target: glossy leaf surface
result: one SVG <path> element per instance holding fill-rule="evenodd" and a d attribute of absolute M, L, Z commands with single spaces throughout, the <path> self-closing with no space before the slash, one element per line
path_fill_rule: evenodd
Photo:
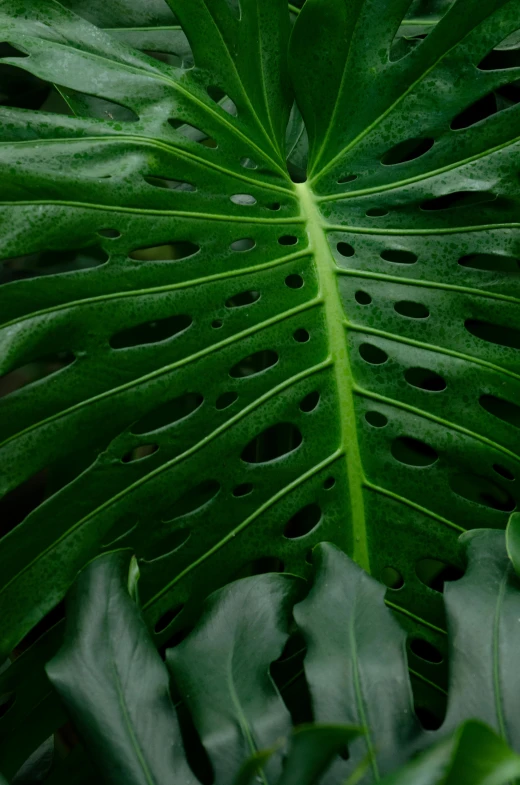
<path fill-rule="evenodd" d="M 319 540 L 333 541 L 379 580 L 390 574 L 388 600 L 410 632 L 447 654 L 441 591 L 446 573 L 462 567 L 456 536 L 468 527 L 502 528 L 517 504 L 519 399 L 518 234 L 518 81 L 514 37 L 520 13 L 519 0 L 460 0 L 436 3 L 432 17 L 423 18 L 425 4 L 399 0 L 308 0 L 299 15 L 282 0 L 242 0 L 240 17 L 226 0 L 100 3 L 5 0 L 0 5 L 3 38 L 0 65 L 9 75 L 8 105 L 1 107 L 2 357 L 2 539 L 0 543 L 2 650 L 4 657 L 61 601 L 80 567 L 114 543 L 132 546 L 140 561 L 144 615 L 159 647 L 194 623 L 205 596 L 242 572 L 284 568 L 304 577 L 311 571 L 305 556 Z M 286 163 L 286 143 L 298 139 L 293 92 L 306 124 L 310 150 L 307 182 L 292 183 Z M 48 695 L 50 711 L 23 752 L 7 742 L 14 768 L 56 728 L 60 710 Z M 44 693 L 43 638 L 31 656 L 39 694 Z M 19 729 L 37 705 L 27 697 L 15 710 Z M 431 670 L 411 651 L 409 664 L 426 679 Z M 22 665 L 8 678 L 18 693 L 24 693 Z M 438 669 L 437 686 L 447 687 L 446 669 Z M 41 92 L 40 110 L 25 99 Z M 286 57 L 292 18 L 294 23 L 287 72 Z M 9 712 L 0 722 L 9 730 Z"/>

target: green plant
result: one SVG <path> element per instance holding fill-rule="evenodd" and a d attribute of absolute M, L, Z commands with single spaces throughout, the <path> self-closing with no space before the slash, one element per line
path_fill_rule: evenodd
<path fill-rule="evenodd" d="M 463 0 L 430 3 L 405 0 L 308 0 L 301 11 L 279 0 L 175 0 L 163 3 L 2 0 L 0 8 L 7 100 L 22 107 L 1 108 L 2 226 L 2 385 L 2 540 L 0 544 L 0 599 L 2 655 L 25 652 L 0 677 L 12 704 L 0 721 L 9 732 L 0 750 L 0 767 L 10 775 L 67 718 L 43 671 L 62 638 L 59 605 L 81 567 L 102 551 L 130 546 L 139 560 L 142 613 L 159 649 L 181 638 L 196 621 L 206 596 L 239 575 L 275 569 L 310 577 L 309 551 L 320 541 L 332 541 L 388 588 L 387 601 L 411 639 L 422 639 L 444 658 L 437 670 L 411 649 L 416 706 L 442 719 L 448 656 L 442 586 L 464 568 L 457 536 L 467 528 L 503 528 L 518 499 L 519 370 L 518 263 L 518 0 Z M 27 108 L 26 98 L 54 84 L 42 110 Z M 29 513 L 22 521 L 16 498 L 37 484 Z"/>

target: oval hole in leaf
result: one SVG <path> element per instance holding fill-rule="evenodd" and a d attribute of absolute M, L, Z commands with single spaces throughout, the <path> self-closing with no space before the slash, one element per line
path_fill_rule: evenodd
<path fill-rule="evenodd" d="M 0 284 L 18 280 L 46 275 L 53 275 L 77 272 L 98 267 L 106 263 L 109 258 L 109 254 L 99 246 L 92 246 L 80 249 L 43 251 L 18 257 L 4 259 L 0 261 Z"/>
<path fill-rule="evenodd" d="M 245 206 L 254 206 L 257 202 L 256 198 L 250 194 L 235 194 L 230 197 L 230 201 L 238 205 Z"/>
<path fill-rule="evenodd" d="M 240 159 L 240 164 L 243 168 L 250 169 L 256 169 L 258 168 L 258 164 L 252 159 L 247 157 L 244 157 Z"/>
<path fill-rule="evenodd" d="M 398 461 L 409 466 L 420 467 L 427 467 L 433 465 L 438 459 L 438 454 L 431 446 L 415 438 L 402 436 L 397 438 L 392 442 L 391 451 L 394 458 Z"/>
<path fill-rule="evenodd" d="M 214 319 L 216 320 L 213 320 L 211 325 L 213 329 L 220 329 L 222 328 L 224 323 L 223 321 L 219 319 Z"/>
<path fill-rule="evenodd" d="M 121 349 L 162 342 L 182 333 L 188 329 L 192 323 L 192 317 L 184 315 L 177 315 L 154 321 L 144 323 L 121 331 L 112 336 L 109 342 L 112 348 L 117 349 Z"/>
<path fill-rule="evenodd" d="M 200 250 L 200 246 L 188 241 L 174 241 L 165 245 L 143 247 L 134 250 L 129 254 L 129 258 L 141 261 L 178 261 L 194 255 Z"/>
<path fill-rule="evenodd" d="M 382 251 L 380 255 L 383 260 L 398 264 L 405 264 L 410 265 L 416 263 L 418 258 L 417 255 L 409 251 L 397 249 L 387 249 Z"/>
<path fill-rule="evenodd" d="M 358 175 L 352 174 L 347 174 L 342 176 L 337 180 L 338 184 L 345 184 L 351 182 L 352 182 L 358 179 Z"/>
<path fill-rule="evenodd" d="M 320 400 L 320 393 L 317 391 L 313 391 L 304 397 L 300 403 L 300 409 L 302 412 L 309 413 L 313 411 L 317 407 Z"/>
<path fill-rule="evenodd" d="M 0 398 L 8 395 L 30 384 L 41 381 L 46 378 L 58 373 L 72 364 L 75 360 L 75 355 L 71 352 L 56 352 L 36 359 L 24 365 L 17 367 L 0 377 Z"/>
<path fill-rule="evenodd" d="M 455 131 L 467 128 L 497 113 L 497 100 L 494 92 L 491 92 L 474 102 L 454 117 L 449 127 Z"/>
<path fill-rule="evenodd" d="M 330 490 L 334 487 L 336 483 L 336 479 L 332 476 L 331 476 L 327 478 L 323 484 L 323 488 L 326 490 Z"/>
<path fill-rule="evenodd" d="M 233 404 L 238 398 L 237 392 L 225 392 L 219 396 L 217 400 L 215 405 L 217 410 L 223 410 L 227 408 Z"/>
<path fill-rule="evenodd" d="M 351 257 L 355 254 L 355 250 L 353 246 L 346 242 L 342 241 L 337 243 L 337 249 L 339 253 L 343 256 L 347 258 Z"/>
<path fill-rule="evenodd" d="M 296 450 L 302 443 L 303 439 L 300 430 L 294 425 L 290 423 L 279 423 L 268 428 L 253 438 L 243 450 L 240 458 L 245 462 L 255 464 L 272 462 Z"/>
<path fill-rule="evenodd" d="M 478 191 L 459 191 L 428 199 L 421 203 L 420 209 L 424 211 L 433 211 L 471 207 L 483 203 L 487 203 L 496 199 L 496 195 L 490 192 Z"/>
<path fill-rule="evenodd" d="M 434 138 L 414 138 L 399 143 L 394 146 L 383 155 L 381 159 L 381 163 L 386 166 L 391 166 L 417 159 L 427 153 L 432 147 L 434 143 Z"/>
<path fill-rule="evenodd" d="M 0 719 L 2 719 L 12 707 L 14 705 L 16 698 L 16 692 L 9 692 L 11 693 L 2 694 L 0 697 Z"/>
<path fill-rule="evenodd" d="M 433 644 L 421 638 L 413 638 L 410 643 L 410 649 L 416 656 L 426 661 L 435 664 L 440 664 L 443 660 L 443 655 Z"/>
<path fill-rule="evenodd" d="M 159 619 L 156 623 L 154 629 L 157 634 L 163 632 L 180 614 L 184 608 L 184 604 L 179 604 L 173 608 L 166 611 Z"/>
<path fill-rule="evenodd" d="M 367 293 L 363 291 L 357 291 L 355 294 L 355 298 L 358 303 L 364 306 L 369 305 L 370 305 L 372 301 L 372 297 Z"/>
<path fill-rule="evenodd" d="M 479 270 L 494 272 L 520 273 L 520 259 L 499 254 L 472 254 L 463 257 L 458 260 L 458 264 L 464 267 Z"/>
<path fill-rule="evenodd" d="M 168 532 L 160 541 L 155 542 L 151 545 L 145 545 L 143 556 L 146 561 L 150 562 L 177 551 L 187 543 L 191 536 L 191 531 L 185 527 Z"/>
<path fill-rule="evenodd" d="M 220 491 L 220 483 L 215 480 L 205 480 L 182 494 L 176 502 L 172 505 L 171 514 L 162 520 L 169 522 L 194 513 L 201 509 L 214 499 Z"/>
<path fill-rule="evenodd" d="M 295 274 L 288 275 L 285 280 L 285 283 L 288 288 L 297 289 L 302 288 L 304 284 L 304 281 L 301 275 Z"/>
<path fill-rule="evenodd" d="M 459 568 L 437 559 L 429 558 L 419 560 L 416 564 L 416 573 L 420 581 L 429 588 L 440 593 L 444 592 L 445 582 L 458 580 L 465 574 Z"/>
<path fill-rule="evenodd" d="M 516 506 L 516 502 L 510 493 L 494 482 L 483 476 L 461 473 L 453 476 L 450 480 L 450 487 L 454 493 L 469 501 L 489 508 L 490 509 L 505 512 L 510 512 L 514 510 Z"/>
<path fill-rule="evenodd" d="M 442 376 L 429 369 L 416 367 L 407 369 L 404 374 L 405 380 L 411 385 L 420 389 L 437 392 L 445 390 L 447 385 Z"/>
<path fill-rule="evenodd" d="M 387 566 L 382 570 L 381 575 L 381 579 L 384 584 L 390 589 L 394 590 L 398 590 L 404 586 L 404 580 L 400 572 L 391 566 Z"/>
<path fill-rule="evenodd" d="M 506 467 L 500 464 L 493 464 L 493 470 L 505 479 L 510 481 L 514 481 L 515 477 L 513 473 Z"/>
<path fill-rule="evenodd" d="M 172 190 L 183 192 L 194 192 L 197 190 L 195 186 L 188 182 L 154 176 L 145 176 L 144 179 L 147 183 L 157 188 Z"/>
<path fill-rule="evenodd" d="M 260 299 L 261 293 L 258 291 L 253 290 L 249 290 L 240 293 L 231 297 L 227 300 L 225 304 L 227 308 L 235 308 L 250 305 L 256 302 Z"/>
<path fill-rule="evenodd" d="M 487 342 L 511 348 L 520 349 L 520 330 L 504 326 L 478 320 L 468 319 L 465 323 L 466 330 L 476 337 Z"/>
<path fill-rule="evenodd" d="M 277 353 L 271 350 L 262 350 L 241 360 L 231 368 L 229 375 L 234 378 L 244 378 L 258 374 L 268 369 L 276 364 L 279 358 Z"/>
<path fill-rule="evenodd" d="M 35 473 L 23 482 L 5 494 L 0 500 L 0 538 L 4 537 L 18 525 L 45 500 L 49 469 L 44 469 Z"/>
<path fill-rule="evenodd" d="M 235 241 L 231 243 L 230 247 L 232 251 L 239 252 L 245 252 L 250 250 L 254 248 L 256 244 L 252 238 L 243 238 Z"/>
<path fill-rule="evenodd" d="M 232 116 L 237 116 L 237 109 L 236 105 L 228 95 L 220 88 L 216 86 L 208 86 L 206 89 L 210 98 L 216 103 L 226 112 Z"/>
<path fill-rule="evenodd" d="M 388 418 L 383 414 L 377 411 L 369 411 L 365 413 L 365 418 L 368 423 L 374 427 L 379 428 L 385 427 L 388 422 Z"/>
<path fill-rule="evenodd" d="M 106 238 L 115 239 L 121 237 L 121 232 L 113 228 L 105 228 L 97 230 L 97 234 Z"/>
<path fill-rule="evenodd" d="M 298 243 L 298 239 L 296 236 L 292 235 L 283 235 L 285 236 L 281 236 L 278 240 L 278 243 L 283 246 L 290 246 L 295 245 Z"/>
<path fill-rule="evenodd" d="M 173 128 L 180 134 L 190 141 L 196 142 L 206 147 L 212 148 L 216 148 L 217 144 L 215 140 L 207 135 L 204 131 L 194 126 L 187 124 L 182 120 L 170 118 L 168 122 L 172 128 Z"/>
<path fill-rule="evenodd" d="M 495 48 L 485 56 L 478 65 L 478 69 L 484 71 L 506 70 L 520 67 L 520 49 L 516 48 Z"/>
<path fill-rule="evenodd" d="M 396 312 L 405 317 L 415 319 L 423 319 L 428 318 L 430 314 L 428 309 L 423 304 L 411 301 L 399 301 L 393 306 Z"/>
<path fill-rule="evenodd" d="M 148 413 L 135 424 L 131 429 L 131 433 L 136 434 L 142 434 L 157 430 L 177 422 L 184 419 L 193 413 L 202 405 L 204 398 L 200 393 L 187 392 L 160 406 Z"/>
<path fill-rule="evenodd" d="M 158 448 L 158 444 L 145 444 L 134 448 L 129 452 L 123 456 L 122 461 L 124 463 L 129 463 L 141 460 L 157 452 Z"/>
<path fill-rule="evenodd" d="M 273 202 L 275 203 L 270 203 L 266 205 L 267 209 L 274 211 L 277 211 L 281 209 L 281 204 L 278 202 Z"/>
<path fill-rule="evenodd" d="M 365 215 L 368 217 L 382 217 L 388 215 L 388 210 L 387 210 L 383 208 L 371 208 L 366 211 Z"/>
<path fill-rule="evenodd" d="M 520 428 L 520 406 L 504 399 L 491 395 L 482 395 L 479 400 L 480 405 L 488 412 L 494 416 L 510 424 Z"/>
<path fill-rule="evenodd" d="M 253 490 L 254 486 L 250 483 L 244 483 L 235 487 L 232 492 L 234 497 L 238 498 L 243 497 L 250 494 Z"/>
<path fill-rule="evenodd" d="M 289 520 L 284 529 L 284 537 L 290 539 L 294 539 L 302 537 L 308 534 L 316 528 L 322 519 L 322 511 L 318 504 L 312 503 L 302 508 Z"/>
<path fill-rule="evenodd" d="M 367 343 L 360 344 L 359 351 L 360 355 L 368 364 L 379 365 L 385 363 L 388 359 L 387 353 L 375 345 Z"/>

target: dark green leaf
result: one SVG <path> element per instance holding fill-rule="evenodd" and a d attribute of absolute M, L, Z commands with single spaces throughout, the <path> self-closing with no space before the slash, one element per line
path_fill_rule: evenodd
<path fill-rule="evenodd" d="M 203 744 L 209 755 L 215 774 L 215 785 L 230 785 L 238 774 L 245 760 L 252 755 L 269 748 L 288 735 L 291 728 L 291 717 L 269 674 L 269 665 L 280 656 L 288 637 L 288 624 L 292 605 L 300 588 L 294 577 L 270 574 L 243 579 L 213 594 L 207 601 L 203 618 L 194 631 L 175 648 L 167 651 L 166 660 L 183 701 L 188 707 Z M 281 771 L 282 750 L 272 754 L 266 764 L 262 781 L 274 781 Z"/>
<path fill-rule="evenodd" d="M 320 781 L 320 777 L 327 769 L 333 760 L 354 738 L 360 734 L 360 730 L 351 726 L 329 725 L 309 725 L 298 728 L 293 735 L 284 769 L 278 785 L 314 785 Z"/>
<path fill-rule="evenodd" d="M 507 552 L 515 570 L 516 574 L 520 576 L 520 513 L 513 513 L 510 517 L 506 531 L 506 542 Z"/>
<path fill-rule="evenodd" d="M 166 785 L 172 782 L 189 785 L 196 782 L 186 763 L 176 717 L 169 694 L 167 672 L 127 591 L 129 552 L 120 551 L 106 554 L 91 562 L 79 576 L 71 592 L 68 604 L 66 639 L 62 649 L 46 666 L 48 675 L 68 710 L 94 762 L 102 772 L 106 783 L 130 785 Z"/>

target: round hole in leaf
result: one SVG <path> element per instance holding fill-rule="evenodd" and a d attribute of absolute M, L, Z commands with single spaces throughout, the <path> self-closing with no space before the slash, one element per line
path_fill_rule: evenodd
<path fill-rule="evenodd" d="M 392 443 L 391 450 L 392 454 L 396 460 L 409 466 L 419 467 L 423 468 L 433 465 L 438 459 L 438 454 L 431 446 L 415 438 L 402 436 L 395 439 Z"/>
<path fill-rule="evenodd" d="M 283 246 L 290 246 L 295 245 L 298 243 L 298 239 L 296 236 L 292 235 L 283 235 L 285 236 L 281 236 L 278 240 L 279 244 Z"/>
<path fill-rule="evenodd" d="M 215 405 L 217 410 L 223 410 L 235 403 L 238 398 L 238 393 L 229 391 L 231 392 L 226 392 L 220 395 L 217 400 Z"/>
<path fill-rule="evenodd" d="M 382 217 L 388 215 L 388 210 L 387 210 L 383 208 L 370 208 L 370 209 L 366 211 L 365 215 L 368 217 Z"/>
<path fill-rule="evenodd" d="M 337 243 L 337 249 L 340 254 L 346 258 L 351 257 L 355 254 L 355 250 L 353 246 L 346 242 L 342 241 Z"/>
<path fill-rule="evenodd" d="M 163 632 L 173 621 L 180 614 L 184 607 L 184 604 L 179 604 L 172 609 L 168 609 L 159 619 L 156 623 L 154 629 L 157 634 Z"/>
<path fill-rule="evenodd" d="M 493 464 L 494 471 L 504 478 L 510 481 L 514 481 L 515 477 L 513 473 L 507 468 L 500 464 Z"/>
<path fill-rule="evenodd" d="M 441 560 L 432 558 L 420 559 L 416 564 L 416 573 L 420 581 L 429 588 L 440 593 L 444 592 L 445 582 L 460 580 L 463 575 L 462 570 Z"/>
<path fill-rule="evenodd" d="M 254 464 L 267 463 L 272 462 L 296 450 L 302 444 L 303 438 L 299 429 L 291 423 L 283 422 L 272 426 L 266 429 L 252 439 L 242 451 L 241 458 L 244 462 Z"/>
<path fill-rule="evenodd" d="M 366 421 L 372 426 L 378 428 L 382 428 L 386 426 L 388 422 L 388 418 L 383 414 L 377 411 L 372 410 L 365 413 L 365 417 Z"/>
<path fill-rule="evenodd" d="M 372 300 L 372 298 L 369 294 L 365 292 L 360 290 L 355 293 L 355 298 L 358 303 L 362 305 L 367 305 L 371 304 Z"/>
<path fill-rule="evenodd" d="M 289 520 L 284 529 L 284 537 L 290 539 L 294 539 L 302 537 L 308 534 L 317 527 L 322 517 L 322 511 L 318 504 L 312 503 L 302 508 Z"/>
<path fill-rule="evenodd" d="M 440 664 L 443 660 L 443 655 L 434 645 L 422 638 L 413 638 L 410 643 L 410 649 L 416 656 L 426 661 L 435 664 Z"/>
<path fill-rule="evenodd" d="M 405 380 L 411 385 L 420 389 L 433 392 L 439 392 L 445 390 L 447 385 L 445 380 L 437 373 L 429 369 L 416 367 L 407 369 L 404 374 Z"/>
<path fill-rule="evenodd" d="M 391 566 L 388 566 L 382 569 L 381 576 L 381 580 L 388 588 L 393 590 L 397 590 L 401 589 L 404 585 L 404 581 L 403 577 L 400 572 Z"/>
<path fill-rule="evenodd" d="M 300 411 L 307 413 L 312 412 L 317 407 L 320 400 L 320 393 L 317 391 L 313 391 L 305 396 L 300 403 Z"/>
<path fill-rule="evenodd" d="M 243 497 L 250 494 L 253 490 L 254 486 L 250 483 L 244 483 L 235 487 L 232 492 L 234 497 L 238 498 Z"/>
<path fill-rule="evenodd" d="M 250 250 L 254 248 L 256 244 L 252 238 L 241 238 L 231 243 L 230 247 L 232 251 L 239 252 L 245 252 Z"/>
<path fill-rule="evenodd" d="M 410 265 L 416 263 L 419 257 L 414 253 L 409 251 L 397 249 L 386 249 L 380 253 L 381 258 L 392 263 L 399 264 L 405 264 Z"/>
<path fill-rule="evenodd" d="M 310 341 L 310 335 L 307 330 L 303 328 L 299 328 L 294 332 L 293 337 L 296 342 L 303 343 Z"/>
<path fill-rule="evenodd" d="M 399 314 L 408 318 L 417 319 L 423 319 L 428 318 L 430 314 L 428 309 L 423 304 L 411 301 L 400 301 L 394 304 L 394 310 Z"/>
<path fill-rule="evenodd" d="M 275 203 L 270 203 L 266 205 L 267 209 L 274 211 L 277 211 L 281 209 L 281 204 L 278 202 L 273 202 Z"/>
<path fill-rule="evenodd" d="M 387 353 L 374 344 L 364 343 L 359 346 L 359 353 L 363 360 L 370 364 L 377 365 L 385 363 L 388 359 Z"/>
<path fill-rule="evenodd" d="M 301 275 L 296 274 L 292 274 L 286 277 L 285 282 L 286 286 L 293 289 L 298 289 L 303 287 L 304 281 Z"/>
<path fill-rule="evenodd" d="M 323 484 L 323 488 L 326 490 L 330 490 L 334 487 L 336 483 L 336 480 L 332 475 L 325 480 Z"/>
<path fill-rule="evenodd" d="M 211 325 L 213 329 L 219 329 L 223 327 L 223 320 L 219 319 L 214 319 L 216 320 L 213 320 Z"/>

